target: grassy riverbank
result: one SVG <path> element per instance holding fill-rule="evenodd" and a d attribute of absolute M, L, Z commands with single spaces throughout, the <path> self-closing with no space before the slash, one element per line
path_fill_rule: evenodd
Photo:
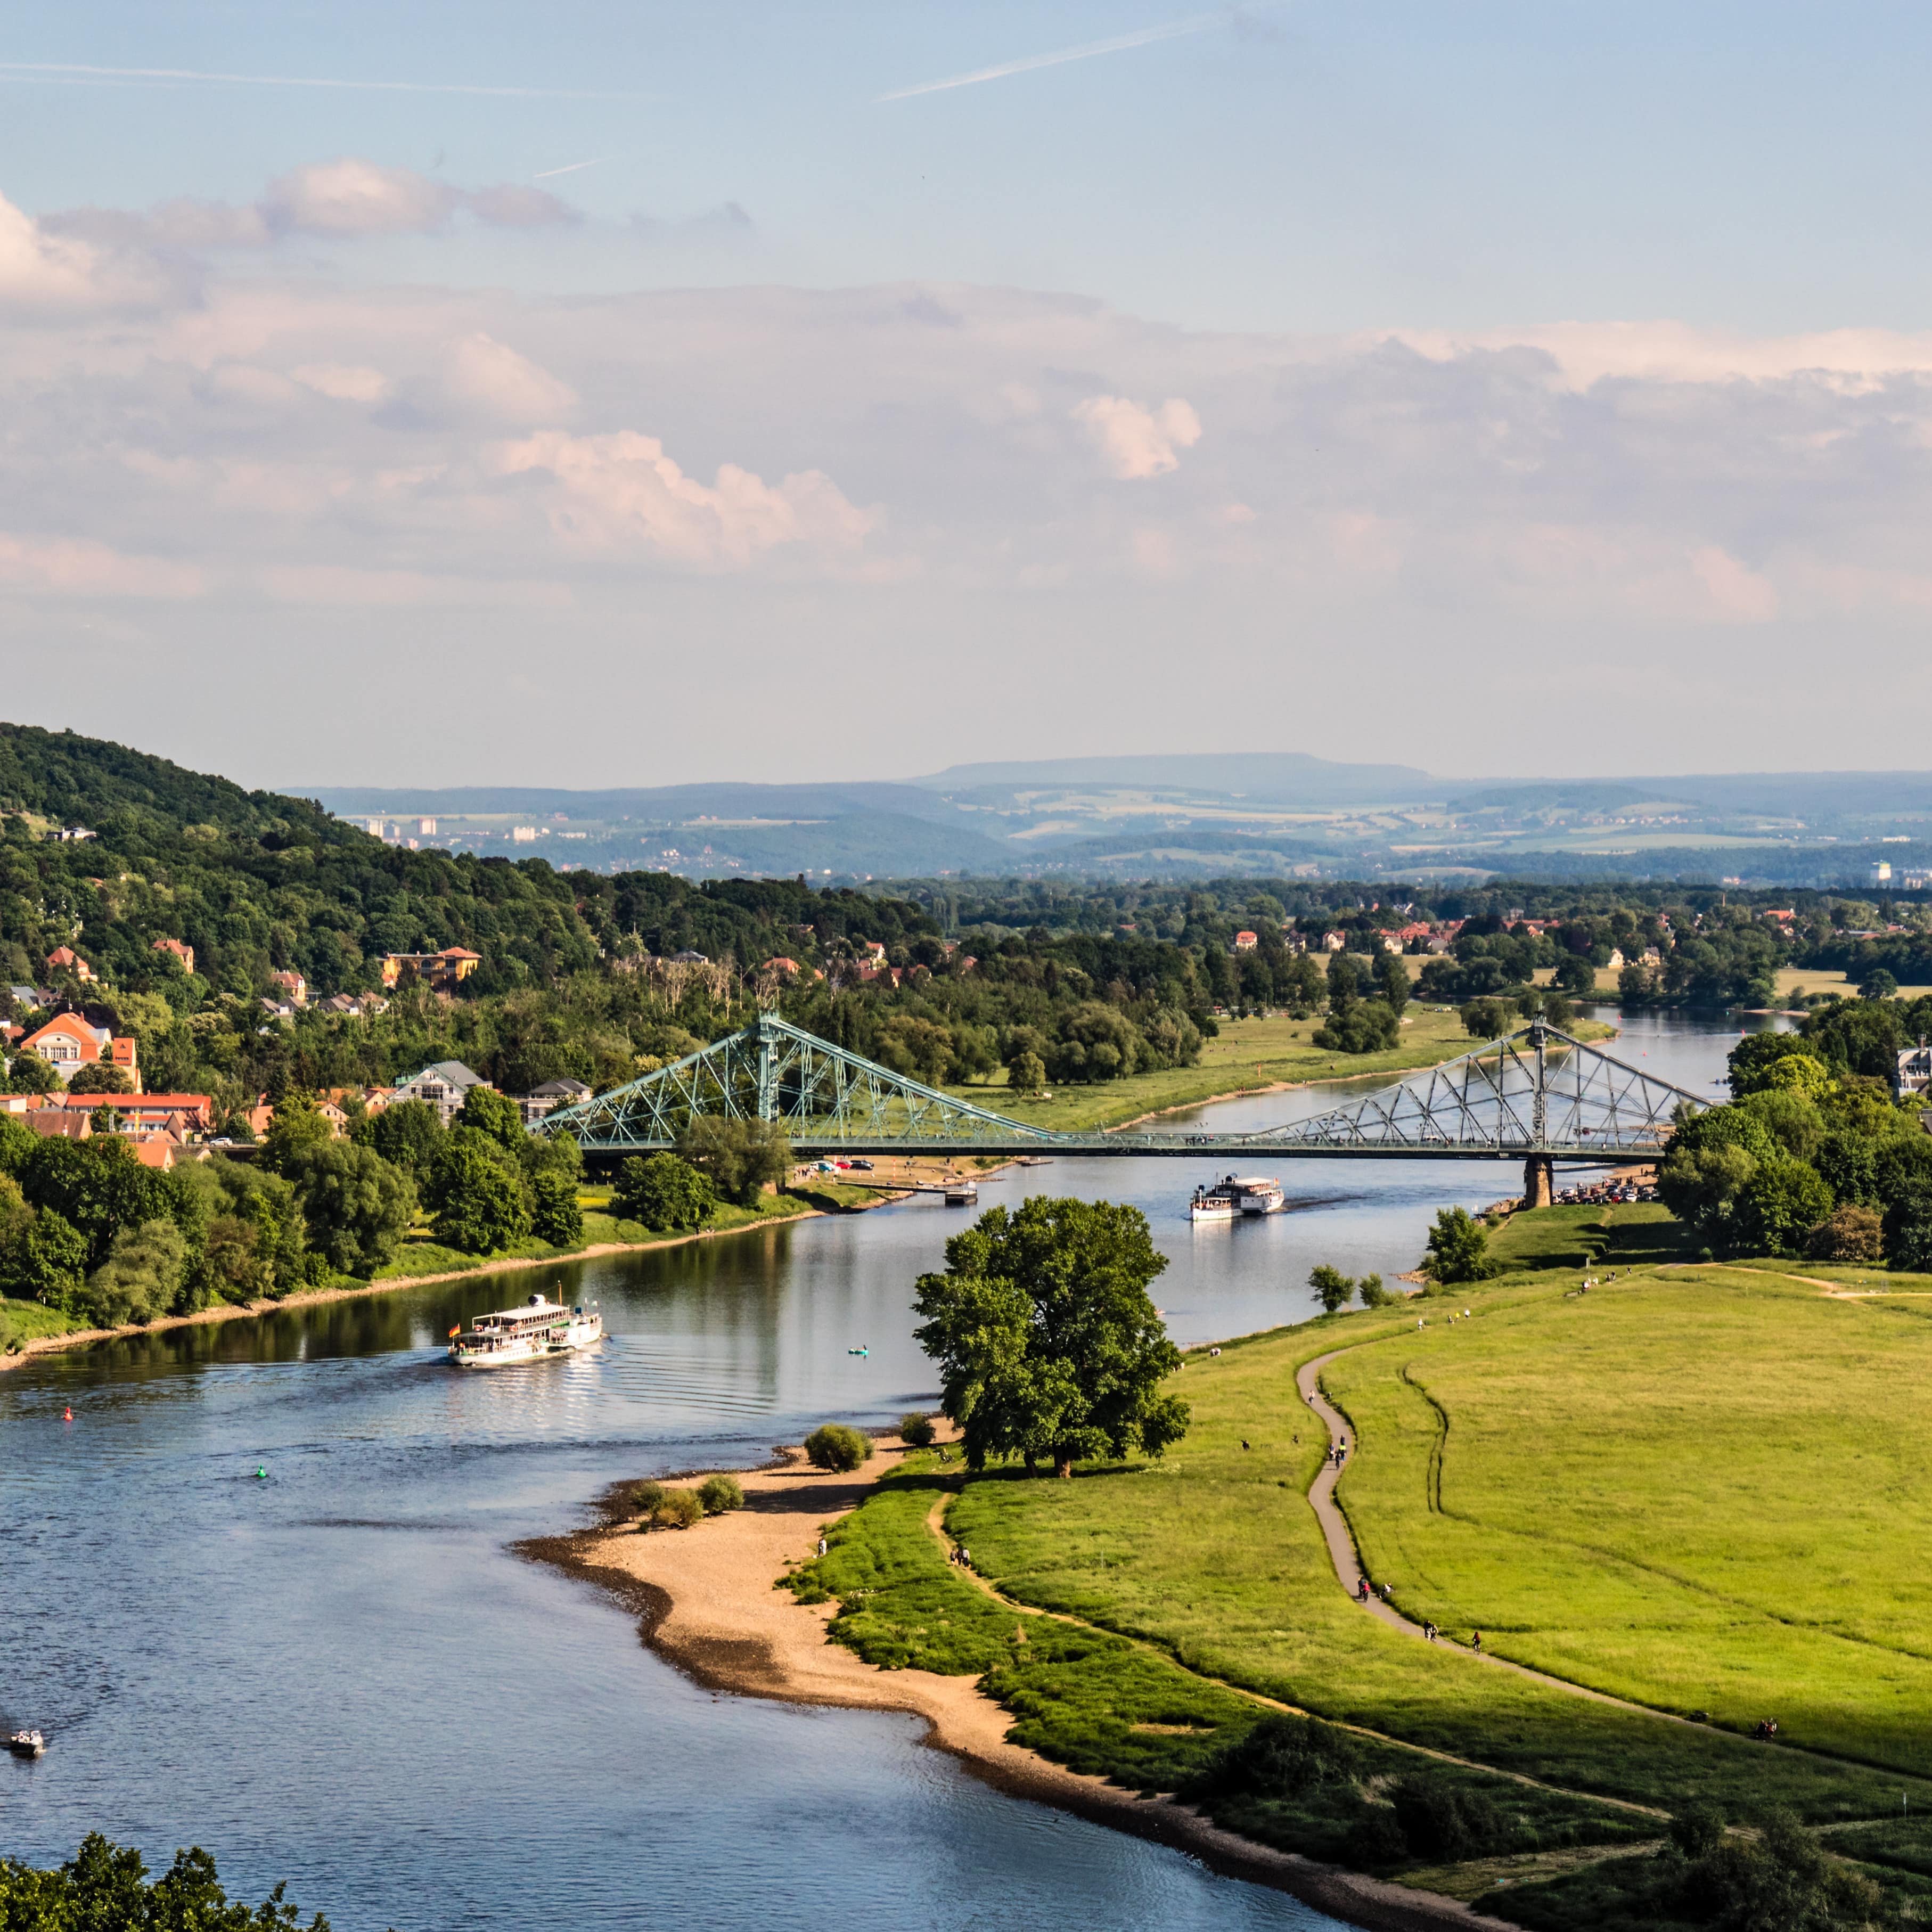
<path fill-rule="evenodd" d="M 1332 1078 L 1373 1080 L 1438 1064 L 1475 1048 L 1456 1010 L 1412 1005 L 1406 1017 L 1400 1045 L 1384 1052 L 1361 1055 L 1336 1053 L 1313 1046 L 1311 1036 L 1323 1023 L 1318 1017 L 1298 1021 L 1282 1017 L 1223 1021 L 1219 1036 L 1205 1041 L 1198 1064 L 1090 1085 L 1058 1088 L 1046 1098 L 1014 1094 L 1003 1082 L 955 1086 L 947 1090 L 1028 1124 L 1060 1131 L 1095 1131 L 1118 1126 L 1144 1116 L 1241 1094 Z M 1579 1022 L 1576 1037 L 1607 1037 L 1614 1030 L 1597 1022 Z"/>
<path fill-rule="evenodd" d="M 610 1214 L 609 1190 L 586 1190 L 579 1196 L 584 1214 L 584 1239 L 580 1245 L 565 1249 L 530 1237 L 496 1254 L 481 1258 L 438 1244 L 426 1224 L 412 1231 L 391 1262 L 376 1273 L 372 1280 L 380 1285 L 514 1262 L 569 1262 L 593 1250 L 631 1249 L 668 1245 L 691 1238 L 688 1232 L 655 1230 Z M 826 1204 L 813 1199 L 808 1190 L 766 1196 L 752 1209 L 721 1202 L 702 1232 L 724 1234 L 825 1211 Z"/>
<path fill-rule="evenodd" d="M 1326 1319 L 1191 1354 L 1176 1385 L 1194 1406 L 1190 1433 L 1163 1463 L 1084 1468 L 1070 1484 L 912 1463 L 833 1532 L 831 1552 L 799 1576 L 841 1602 L 832 1632 L 878 1662 L 975 1672 L 1016 1720 L 1016 1737 L 1051 1758 L 1144 1789 L 1180 1789 L 1274 1703 L 1308 1710 L 1366 1733 L 1358 1772 L 1345 1783 L 1209 1796 L 1214 1816 L 1262 1842 L 1364 1864 L 1486 1904 L 1524 1925 L 1669 1924 L 1671 1912 L 1622 1895 L 1665 1869 L 1653 1858 L 1596 1862 L 1630 1836 L 1630 1805 L 1653 1808 L 1647 1836 L 1700 1799 L 1741 1822 L 1786 1805 L 1813 1828 L 1858 1826 L 1845 1840 L 1900 1900 L 1926 1892 L 1911 1868 L 1932 1864 L 1898 1816 L 1932 1806 L 1932 1592 L 1916 1562 L 1929 1510 L 1916 1480 L 1932 1441 L 1913 1398 L 1932 1362 L 1932 1281 L 1888 1278 L 1898 1297 L 1843 1300 L 1790 1270 L 1672 1267 L 1673 1230 L 1655 1209 L 1520 1215 L 1499 1244 L 1522 1270 L 1455 1295 L 1476 1318 L 1448 1325 L 1446 1298 Z M 1294 1386 L 1300 1364 L 1342 1349 L 1322 1379 L 1358 1435 L 1340 1494 L 1373 1576 L 1392 1585 L 1396 1607 L 1570 1680 L 1710 1723 L 1676 1721 L 1537 1682 L 1381 1624 L 1344 1596 L 1306 1498 L 1326 1440 Z M 1449 1864 L 1388 1851 L 1376 1863 L 1361 1820 L 1404 1766 L 1438 1775 L 1421 1750 L 1448 1754 L 1490 1795 L 1502 1821 L 1481 1856 Z M 996 1596 L 950 1566 L 932 1522 L 935 1504 Z M 1514 1775 L 1552 1789 L 1550 1815 L 1533 1814 Z M 1778 1716 L 1780 1743 L 1753 1743 L 1750 1725 Z M 1619 1277 L 1578 1296 L 1580 1265 Z"/>
<path fill-rule="evenodd" d="M 0 1358 L 20 1354 L 29 1343 L 74 1330 L 81 1325 L 74 1318 L 36 1302 L 0 1298 Z"/>

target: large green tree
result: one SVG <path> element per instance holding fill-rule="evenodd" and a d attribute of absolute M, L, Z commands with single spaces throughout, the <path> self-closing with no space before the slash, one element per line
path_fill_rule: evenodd
<path fill-rule="evenodd" d="M 981 1468 L 993 1456 L 1019 1456 L 1030 1470 L 1042 1458 L 1067 1477 L 1076 1460 L 1140 1450 L 1157 1456 L 1186 1431 L 1188 1406 L 1161 1388 L 1180 1362 L 1147 1289 L 1166 1266 L 1138 1209 L 1113 1204 L 1038 1196 L 1012 1211 L 998 1207 L 946 1244 L 946 1270 L 920 1276 L 916 1286 L 917 1340 L 940 1366 L 944 1412 L 960 1426 L 969 1466 Z"/>
<path fill-rule="evenodd" d="M 1442 1286 L 1461 1285 L 1490 1278 L 1498 1272 L 1498 1264 L 1488 1253 L 1486 1232 L 1466 1209 L 1456 1205 L 1439 1210 L 1427 1241 L 1423 1268 L 1431 1280 Z"/>
<path fill-rule="evenodd" d="M 477 1085 L 470 1088 L 457 1116 L 457 1124 L 479 1131 L 507 1148 L 514 1149 L 528 1137 L 518 1104 L 506 1096 L 485 1085 Z"/>
<path fill-rule="evenodd" d="M 680 1156 L 708 1176 L 719 1196 L 742 1207 L 753 1207 L 766 1186 L 782 1183 L 793 1160 L 788 1141 L 776 1124 L 756 1119 L 728 1119 L 712 1116 L 693 1119 L 679 1141 Z"/>
<path fill-rule="evenodd" d="M 531 1232 L 531 1204 L 524 1183 L 503 1159 L 494 1156 L 484 1136 L 467 1129 L 454 1135 L 436 1164 L 434 1232 L 437 1240 L 470 1254 L 485 1255 L 506 1250 Z"/>
<path fill-rule="evenodd" d="M 341 1274 L 366 1279 L 392 1258 L 412 1221 L 415 1204 L 414 1190 L 408 1178 L 369 1149 L 344 1140 L 309 1145 L 293 1153 L 283 1169 L 299 1202 L 310 1245 L 325 1256 L 330 1266 Z"/>
<path fill-rule="evenodd" d="M 200 1847 L 177 1850 L 171 1868 L 150 1884 L 139 1851 L 115 1845 L 99 1834 L 89 1834 L 68 1864 L 52 1869 L 37 1869 L 10 1858 L 0 1859 L 0 1923 L 13 1932 L 301 1932 L 299 1914 L 284 1900 L 280 1885 L 256 1910 L 226 1897 L 213 1859 Z M 308 1932 L 328 1932 L 328 1922 L 318 1912 Z"/>
<path fill-rule="evenodd" d="M 613 1207 L 617 1215 L 659 1232 L 676 1232 L 701 1228 L 716 1211 L 718 1195 L 711 1178 L 674 1154 L 660 1153 L 646 1157 L 632 1157 L 622 1163 L 614 1190 Z"/>
<path fill-rule="evenodd" d="M 354 1138 L 370 1146 L 392 1164 L 412 1174 L 422 1168 L 442 1143 L 446 1131 L 438 1111 L 422 1100 L 400 1101 L 366 1118 L 354 1130 Z"/>

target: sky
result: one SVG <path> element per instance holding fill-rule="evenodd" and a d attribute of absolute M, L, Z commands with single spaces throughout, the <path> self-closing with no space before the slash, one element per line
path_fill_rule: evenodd
<path fill-rule="evenodd" d="M 1472 775 L 1920 766 L 1909 719 L 1932 697 L 1932 203 L 1931 14 L 1898 6 L 1264 4 L 1190 14 L 1142 0 L 1020 5 L 223 4 L 86 0 L 13 17 L 0 53 L 0 716 L 111 736 L 257 784 L 628 784 L 904 776 L 967 760 L 1130 752 L 1297 750 Z"/>

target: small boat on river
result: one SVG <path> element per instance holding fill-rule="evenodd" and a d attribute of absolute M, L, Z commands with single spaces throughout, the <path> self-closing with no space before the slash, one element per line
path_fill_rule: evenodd
<path fill-rule="evenodd" d="M 28 1758 L 38 1758 L 45 1754 L 45 1739 L 39 1730 L 26 1730 L 11 1733 L 6 1739 L 6 1748 L 13 1755 Z"/>
<path fill-rule="evenodd" d="M 1218 1184 L 1197 1187 L 1190 1204 L 1190 1218 L 1196 1222 L 1230 1220 L 1238 1216 L 1260 1216 L 1283 1210 L 1286 1202 L 1278 1180 L 1265 1176 L 1237 1177 L 1229 1174 Z"/>
<path fill-rule="evenodd" d="M 944 1204 L 948 1207 L 970 1207 L 976 1205 L 978 1196 L 976 1180 L 973 1178 L 948 1178 L 944 1184 Z"/>
<path fill-rule="evenodd" d="M 524 1306 L 474 1318 L 468 1332 L 451 1330 L 448 1357 L 457 1366 L 468 1368 L 504 1367 L 569 1354 L 592 1346 L 603 1337 L 602 1319 L 596 1304 L 571 1306 L 550 1301 L 540 1292 L 532 1295 Z"/>

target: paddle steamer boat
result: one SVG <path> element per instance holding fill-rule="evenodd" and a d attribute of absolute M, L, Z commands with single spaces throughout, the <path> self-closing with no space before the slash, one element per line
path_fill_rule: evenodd
<path fill-rule="evenodd" d="M 571 1306 L 550 1301 L 540 1292 L 532 1295 L 524 1306 L 474 1318 L 466 1334 L 459 1326 L 450 1330 L 448 1358 L 454 1364 L 467 1369 L 512 1366 L 569 1354 L 592 1346 L 603 1337 L 602 1319 L 596 1304 Z"/>

